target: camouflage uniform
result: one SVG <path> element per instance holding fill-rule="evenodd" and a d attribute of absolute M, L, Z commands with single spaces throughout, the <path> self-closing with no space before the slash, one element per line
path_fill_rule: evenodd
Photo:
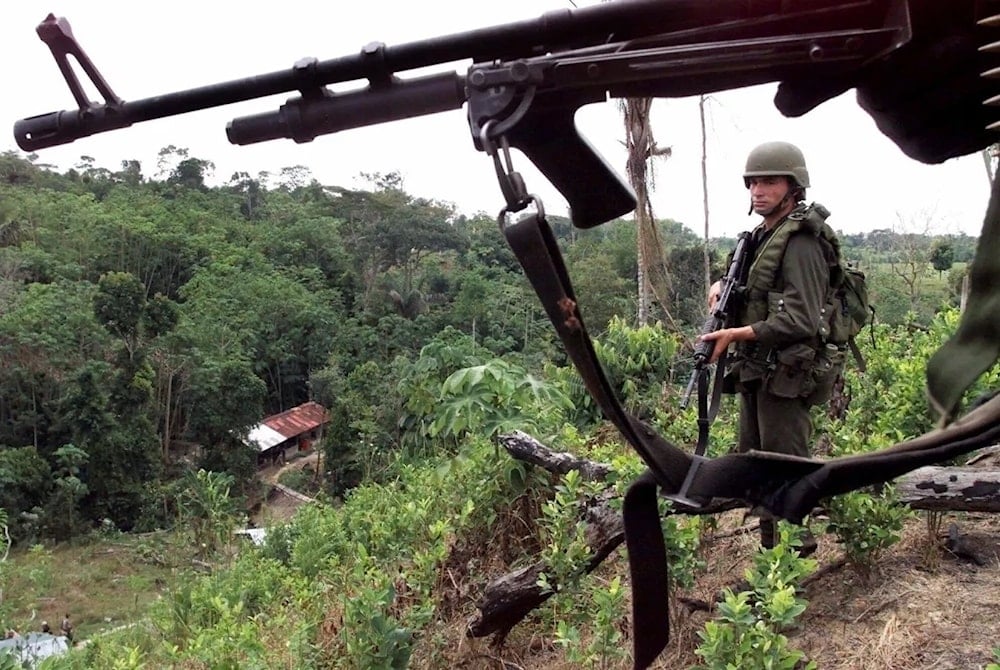
<path fill-rule="evenodd" d="M 810 407 L 828 401 L 835 381 L 842 369 L 845 355 L 838 347 L 824 344 L 831 312 L 831 270 L 839 263 L 839 246 L 825 219 L 830 213 L 820 205 L 798 204 L 769 230 L 762 224 L 753 231 L 750 246 L 753 252 L 743 303 L 735 326 L 751 326 L 756 339 L 737 344 L 735 360 L 728 373 L 740 397 L 738 451 L 759 450 L 808 457 L 812 427 Z M 785 175 L 801 195 L 809 184 L 803 156 L 795 146 L 784 143 L 768 143 L 752 151 L 745 174 L 747 186 L 752 176 Z M 774 546 L 775 521 L 765 514 L 761 522 L 761 542 L 766 547 Z M 807 551 L 816 548 L 810 535 L 806 539 Z"/>

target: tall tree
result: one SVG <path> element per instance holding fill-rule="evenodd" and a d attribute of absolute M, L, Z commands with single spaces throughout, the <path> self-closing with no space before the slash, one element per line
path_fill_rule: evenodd
<path fill-rule="evenodd" d="M 701 172 L 703 203 L 704 234 L 703 245 L 704 292 L 706 296 L 712 283 L 711 272 L 712 256 L 710 248 L 710 238 L 709 234 L 710 228 L 707 167 L 707 138 L 705 118 L 705 110 L 706 96 L 702 94 L 699 98 L 699 114 L 701 137 Z"/>
<path fill-rule="evenodd" d="M 638 293 L 637 322 L 641 325 L 649 323 L 652 300 L 654 296 L 667 318 L 671 319 L 669 308 L 669 289 L 670 279 L 664 247 L 658 231 L 649 197 L 649 190 L 655 181 L 651 162 L 654 157 L 668 157 L 673 150 L 669 147 L 659 147 L 654 138 L 649 117 L 652 98 L 625 98 L 621 104 L 626 137 L 625 142 L 627 153 L 627 177 L 636 195 L 637 203 L 635 214 L 637 241 L 638 271 L 637 275 Z"/>
<path fill-rule="evenodd" d="M 954 263 L 954 250 L 952 246 L 948 241 L 938 239 L 932 246 L 930 256 L 930 260 L 934 269 L 938 271 L 940 277 L 941 273 L 950 269 Z"/>

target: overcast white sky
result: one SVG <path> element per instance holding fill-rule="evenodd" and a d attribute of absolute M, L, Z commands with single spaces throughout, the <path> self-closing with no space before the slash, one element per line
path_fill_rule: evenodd
<path fill-rule="evenodd" d="M 323 60 L 355 53 L 371 40 L 393 45 L 515 20 L 535 18 L 546 11 L 570 6 L 568 0 L 509 0 L 494 2 L 368 0 L 361 2 L 186 0 L 158 3 L 19 0 L 5 3 L 0 13 L 0 88 L 2 92 L 0 150 L 16 150 L 11 128 L 16 119 L 75 106 L 46 46 L 37 37 L 33 28 L 50 12 L 70 19 L 76 37 L 118 95 L 127 101 L 288 68 L 301 57 L 314 56 Z M 889 227 L 916 232 L 979 234 L 988 194 L 986 170 L 978 154 L 930 167 L 906 158 L 856 105 L 852 91 L 799 119 L 785 119 L 772 106 L 773 85 L 712 95 L 709 103 L 708 152 L 711 236 L 731 235 L 752 225 L 741 175 L 746 153 L 759 142 L 780 138 L 796 143 L 805 151 L 813 183 L 808 199 L 823 202 L 833 213 L 831 225 L 849 233 Z M 462 110 L 325 136 L 302 146 L 285 139 L 242 148 L 227 144 L 224 125 L 234 117 L 276 109 L 291 94 L 141 124 L 39 152 L 39 161 L 69 168 L 87 154 L 100 166 L 116 171 L 123 159 L 140 159 L 147 175 L 155 174 L 158 149 L 171 144 L 189 149 L 190 155 L 216 163 L 216 181 L 227 181 L 235 171 L 278 173 L 282 167 L 304 165 L 324 184 L 358 187 L 358 173 L 400 171 L 410 194 L 451 202 L 462 212 L 497 212 L 503 204 L 489 157 L 474 150 Z M 658 100 L 653 107 L 654 132 L 660 144 L 673 147 L 673 156 L 656 164 L 655 216 L 680 220 L 700 234 L 703 229 L 700 136 L 697 99 Z M 583 133 L 616 169 L 623 171 L 622 128 L 614 102 L 583 108 L 576 119 Z M 515 153 L 515 166 L 551 212 L 565 213 L 565 201 L 526 160 Z M 462 63 L 439 69 L 466 69 Z"/>

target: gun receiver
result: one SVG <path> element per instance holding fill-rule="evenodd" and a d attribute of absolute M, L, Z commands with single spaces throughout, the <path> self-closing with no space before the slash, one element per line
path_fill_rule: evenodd
<path fill-rule="evenodd" d="M 305 59 L 285 70 L 127 102 L 115 95 L 73 36 L 68 21 L 50 15 L 36 28 L 41 39 L 48 45 L 79 107 L 18 120 L 13 133 L 20 148 L 33 151 L 141 122 L 291 91 L 300 93 L 276 111 L 234 119 L 225 129 L 230 142 L 241 145 L 285 137 L 304 143 L 322 134 L 460 108 L 465 105 L 475 148 L 492 153 L 500 139 L 527 155 L 568 201 L 574 225 L 587 228 L 630 212 L 636 203 L 633 192 L 576 131 L 573 115 L 580 106 L 614 97 L 676 97 L 775 81 L 805 74 L 818 77 L 842 75 L 904 44 L 911 37 L 907 0 L 790 0 L 782 3 L 745 0 L 620 0 L 581 8 L 548 12 L 539 18 L 399 45 L 368 44 L 358 54 L 324 61 Z M 402 71 L 471 58 L 473 63 L 464 75 L 454 72 L 408 79 L 396 76 Z M 88 100 L 66 56 L 73 55 L 105 99 L 101 104 Z M 367 79 L 367 86 L 349 92 L 332 92 L 326 85 Z"/>

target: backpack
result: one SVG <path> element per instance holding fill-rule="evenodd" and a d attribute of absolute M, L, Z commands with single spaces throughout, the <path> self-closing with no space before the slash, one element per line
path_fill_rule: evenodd
<path fill-rule="evenodd" d="M 832 293 L 831 301 L 833 308 L 829 323 L 829 334 L 825 340 L 836 345 L 849 347 L 862 372 L 866 370 L 866 364 L 854 338 L 859 335 L 866 325 L 870 327 L 870 333 L 874 347 L 874 334 L 873 330 L 875 311 L 869 300 L 869 292 L 864 272 L 849 264 L 840 263 L 839 270 L 831 274 Z"/>

